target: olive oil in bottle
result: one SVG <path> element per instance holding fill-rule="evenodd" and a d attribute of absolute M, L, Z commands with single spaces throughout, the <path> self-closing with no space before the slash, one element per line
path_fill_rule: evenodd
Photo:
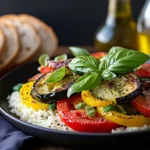
<path fill-rule="evenodd" d="M 108 10 L 108 14 L 105 22 L 103 26 L 100 27 L 96 33 L 95 38 L 95 46 L 97 50 L 101 51 L 108 52 L 111 47 L 114 46 L 121 46 L 127 48 L 138 50 L 138 37 L 136 24 L 133 19 L 132 16 L 130 0 L 109 0 Z"/>
<path fill-rule="evenodd" d="M 150 55 L 150 0 L 147 0 L 139 16 L 138 21 L 137 28 L 138 26 L 139 38 L 139 50 L 142 51 L 142 52 Z"/>

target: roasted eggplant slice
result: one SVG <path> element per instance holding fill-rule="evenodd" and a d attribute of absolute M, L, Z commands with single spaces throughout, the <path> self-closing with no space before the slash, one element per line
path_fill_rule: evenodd
<path fill-rule="evenodd" d="M 143 90 L 150 91 L 150 77 L 140 77 L 142 84 Z"/>
<path fill-rule="evenodd" d="M 146 96 L 146 99 L 150 99 L 150 77 L 140 77 L 140 78 L 142 85 L 142 94 L 145 98 Z"/>
<path fill-rule="evenodd" d="M 127 115 L 139 115 L 139 112 L 133 107 L 131 103 L 126 103 L 120 106 L 123 106 L 124 109 L 127 113 Z"/>
<path fill-rule="evenodd" d="M 47 78 L 51 75 L 51 72 L 44 75 L 41 77 L 35 82 L 31 92 L 32 97 L 37 100 L 44 103 L 53 103 L 59 100 L 61 100 L 67 98 L 67 91 L 70 86 L 74 83 L 75 79 L 76 78 L 72 75 L 69 75 L 65 76 L 62 80 L 55 83 L 46 83 Z"/>
<path fill-rule="evenodd" d="M 119 105 L 129 102 L 139 95 L 141 92 L 141 83 L 139 77 L 134 73 L 129 73 L 124 75 L 123 75 L 116 78 L 112 80 L 108 81 L 102 81 L 99 86 L 95 88 L 90 91 L 93 96 L 99 99 L 104 100 L 112 100 L 112 101 L 116 100 Z"/>

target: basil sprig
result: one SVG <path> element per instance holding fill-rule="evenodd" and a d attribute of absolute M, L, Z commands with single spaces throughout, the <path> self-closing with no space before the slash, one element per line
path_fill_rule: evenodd
<path fill-rule="evenodd" d="M 91 118 L 95 116 L 96 112 L 96 109 L 93 107 L 91 107 L 82 102 L 81 102 L 77 104 L 76 104 L 75 108 L 78 109 L 84 109 L 87 116 L 91 117 Z"/>
<path fill-rule="evenodd" d="M 92 56 L 77 56 L 76 58 L 72 59 L 72 60 L 69 64 L 69 66 L 72 70 L 76 72 L 77 71 L 85 73 L 89 72 L 93 72 L 94 71 L 98 72 L 100 63 L 100 61 Z"/>
<path fill-rule="evenodd" d="M 53 103 L 49 105 L 48 108 L 49 109 L 53 111 L 57 110 L 56 109 L 56 105 L 57 104 Z"/>
<path fill-rule="evenodd" d="M 76 110 L 77 109 L 80 109 L 85 108 L 86 104 L 82 102 L 81 102 L 75 105 Z"/>
<path fill-rule="evenodd" d="M 14 86 L 13 87 L 13 91 L 20 91 L 21 88 L 23 84 L 21 83 L 19 83 Z"/>
<path fill-rule="evenodd" d="M 104 70 L 102 73 L 102 78 L 105 80 L 110 80 L 116 77 L 116 74 L 108 70 Z"/>
<path fill-rule="evenodd" d="M 100 82 L 100 77 L 98 73 L 96 72 L 93 72 L 85 74 L 78 79 L 68 90 L 67 93 L 67 97 L 70 97 L 73 93 L 80 92 L 82 91 L 80 90 L 87 90 L 93 88 L 95 88 Z M 89 83 L 90 81 L 90 85 Z"/>
<path fill-rule="evenodd" d="M 86 106 L 85 109 L 86 114 L 90 117 L 91 117 L 91 118 L 95 116 L 96 112 L 95 108 L 94 107 Z"/>
<path fill-rule="evenodd" d="M 86 49 L 78 47 L 69 47 L 69 48 L 74 56 L 90 56 L 90 54 Z"/>
<path fill-rule="evenodd" d="M 49 77 L 47 78 L 46 83 L 51 83 L 51 82 L 55 83 L 61 80 L 65 77 L 66 73 L 66 68 L 64 67 L 61 68 L 51 73 Z"/>
<path fill-rule="evenodd" d="M 50 58 L 48 54 L 43 54 L 39 57 L 38 61 L 40 65 L 47 66 L 48 61 Z"/>
<path fill-rule="evenodd" d="M 110 80 L 116 77 L 118 73 L 119 74 L 124 74 L 129 72 L 134 71 L 134 69 L 138 67 L 142 64 L 149 60 L 149 56 L 141 52 L 128 49 L 121 47 L 112 47 L 109 52 L 107 56 L 103 57 L 100 61 L 95 58 L 91 56 L 78 56 L 72 60 L 69 64 L 69 67 L 75 72 L 80 72 L 85 74 L 79 78 L 68 90 L 67 95 L 69 98 L 73 93 L 77 93 L 80 92 L 84 90 L 89 90 L 99 85 L 102 79 L 105 80 Z"/>
<path fill-rule="evenodd" d="M 68 57 L 67 54 L 63 54 L 61 55 L 57 56 L 53 59 L 56 61 L 65 60 L 67 60 Z"/>
<path fill-rule="evenodd" d="M 103 108 L 103 113 L 110 111 L 117 111 L 117 107 L 113 105 L 109 105 L 104 107 Z"/>
<path fill-rule="evenodd" d="M 136 68 L 140 66 L 140 65 L 144 63 L 148 60 L 149 60 L 149 56 L 141 52 L 127 49 L 126 48 L 118 47 L 115 47 L 111 48 L 108 54 L 106 61 L 106 66 L 108 70 L 114 73 L 117 73 L 122 74 L 127 73 L 132 71 Z"/>
<path fill-rule="evenodd" d="M 127 113 L 123 107 L 124 106 L 118 105 L 116 104 L 115 106 L 110 104 L 110 105 L 103 107 L 103 111 L 102 109 L 103 113 L 111 111 L 115 111 L 126 114 Z"/>

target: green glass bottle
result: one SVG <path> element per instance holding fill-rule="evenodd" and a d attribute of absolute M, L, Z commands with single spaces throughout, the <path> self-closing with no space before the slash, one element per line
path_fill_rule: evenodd
<path fill-rule="evenodd" d="M 150 55 L 150 0 L 147 0 L 138 18 L 138 25 L 139 41 L 139 50 L 145 53 Z"/>
<path fill-rule="evenodd" d="M 96 33 L 94 42 L 95 44 L 95 48 L 100 51 L 108 52 L 111 47 L 114 46 L 120 46 L 131 49 L 138 50 L 138 35 L 137 30 L 136 23 L 133 19 L 132 15 L 131 6 L 130 0 L 109 0 L 108 11 L 107 17 L 105 23 L 100 27 Z"/>

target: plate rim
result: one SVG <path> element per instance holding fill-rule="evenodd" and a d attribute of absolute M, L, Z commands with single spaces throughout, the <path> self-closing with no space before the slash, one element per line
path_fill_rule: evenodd
<path fill-rule="evenodd" d="M 40 130 L 44 130 L 45 131 L 50 132 L 67 135 L 72 135 L 87 136 L 96 136 L 94 137 L 101 136 L 118 136 L 131 135 L 139 133 L 142 133 L 140 132 L 144 133 L 149 131 L 150 133 L 150 129 L 141 130 L 137 131 L 130 131 L 129 133 L 129 131 L 113 133 L 109 132 L 110 133 L 101 132 L 97 133 L 93 132 L 82 132 L 74 131 L 76 132 L 72 131 L 66 131 L 54 129 L 48 128 L 33 124 L 29 123 L 19 119 L 19 118 L 14 117 L 8 113 L 0 107 L 0 112 L 5 119 L 5 115 L 6 116 L 18 123 L 20 123 L 22 126 L 22 124 L 26 126 Z M 20 131 L 25 132 L 23 131 L 19 129 Z"/>
<path fill-rule="evenodd" d="M 31 128 L 36 128 L 38 130 L 43 130 L 49 132 L 57 133 L 60 134 L 69 135 L 86 136 L 92 136 L 96 137 L 103 136 L 123 136 L 143 133 L 150 132 L 150 129 L 146 129 L 135 131 L 126 131 L 113 133 L 109 132 L 110 133 L 101 132 L 95 133 L 97 132 L 82 132 L 74 131 L 76 132 L 72 131 L 66 131 L 54 129 L 48 128 L 33 124 L 29 123 L 19 119 L 15 114 L 16 117 L 13 116 L 11 112 L 9 113 L 11 114 L 7 113 L 0 105 L 0 114 L 7 120 L 5 117 L 5 116 L 18 123 L 22 125 L 24 125 Z M 0 78 L 0 83 L 8 76 L 12 73 L 28 65 L 32 65 L 39 62 L 35 61 L 31 61 L 33 62 L 29 62 L 21 65 L 11 70 L 1 77 Z M 25 131 L 18 129 L 23 132 Z M 10 124 L 12 124 L 11 121 Z"/>

